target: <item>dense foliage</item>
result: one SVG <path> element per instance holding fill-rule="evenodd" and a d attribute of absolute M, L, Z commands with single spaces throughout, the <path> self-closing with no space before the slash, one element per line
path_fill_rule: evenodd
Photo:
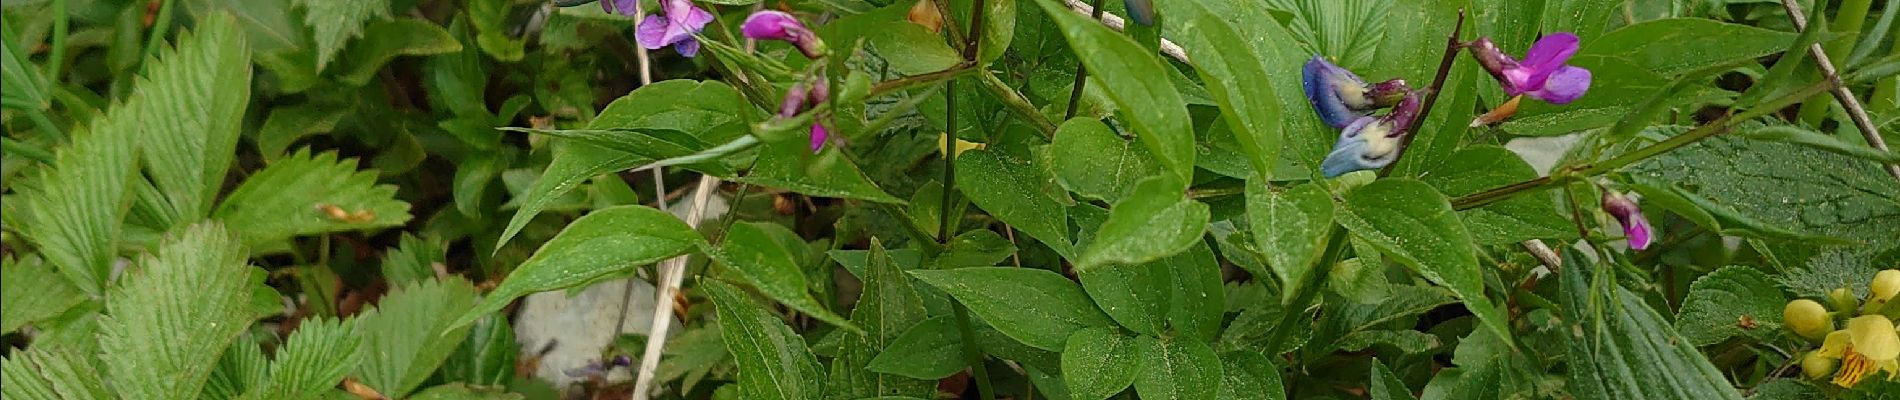
<path fill-rule="evenodd" d="M 1882 143 L 1900 139 L 1900 6 L 1879 0 L 5 0 L 1 16 L 0 301 L 0 397 L 7 399 L 938 399 L 1900 399 L 1900 157 Z"/>

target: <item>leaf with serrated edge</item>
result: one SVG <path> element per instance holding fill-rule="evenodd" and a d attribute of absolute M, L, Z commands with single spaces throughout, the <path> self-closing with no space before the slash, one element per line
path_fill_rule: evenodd
<path fill-rule="evenodd" d="M 344 48 L 344 44 L 351 39 L 360 35 L 371 38 L 378 37 L 364 32 L 364 25 L 373 19 L 389 17 L 391 5 L 388 0 L 299 0 L 296 2 L 304 8 L 304 23 L 311 28 L 317 49 L 317 69 L 322 70 L 336 54 Z"/>
<path fill-rule="evenodd" d="M 398 226 L 410 220 L 410 205 L 396 198 L 397 186 L 376 184 L 376 171 L 356 170 L 357 161 L 338 159 L 334 151 L 313 155 L 306 149 L 274 162 L 253 174 L 228 195 L 212 217 L 233 227 L 249 246 L 264 245 L 298 236 Z M 341 211 L 346 215 L 338 216 L 330 211 Z"/>
<path fill-rule="evenodd" d="M 116 390 L 129 398 L 152 399 L 189 399 L 198 396 L 223 350 L 250 325 L 248 275 L 254 270 L 246 264 L 247 252 L 234 235 L 213 222 L 189 227 L 161 244 L 156 254 L 142 257 L 125 281 L 109 293 L 105 316 L 99 321 L 101 353 L 113 355 L 113 362 L 105 364 Z"/>
<path fill-rule="evenodd" d="M 1773 339 L 1781 333 L 1782 310 L 1788 299 L 1770 276 L 1753 268 L 1741 266 L 1731 266 L 1719 269 L 1696 280 L 1691 286 L 1676 317 L 1676 327 L 1691 344 L 1699 346 L 1714 344 L 1739 335 L 1761 339 Z"/>
<path fill-rule="evenodd" d="M 0 333 L 10 333 L 30 323 L 55 317 L 86 300 L 86 296 L 49 266 L 44 265 L 35 257 L 22 262 L 15 262 L 12 255 L 0 260 L 0 282 L 7 282 L 0 286 L 0 303 L 6 306 L 0 308 Z"/>
<path fill-rule="evenodd" d="M 763 309 L 744 292 L 729 284 L 715 280 L 703 280 L 700 284 L 715 307 L 726 346 L 737 364 L 737 384 L 745 398 L 812 399 L 821 398 L 824 392 L 825 374 L 801 337 L 776 316 Z"/>
<path fill-rule="evenodd" d="M 465 312 L 475 305 L 476 295 L 473 285 L 457 276 L 443 281 L 431 279 L 398 288 L 380 300 L 376 307 L 353 317 L 363 341 L 358 349 L 362 361 L 351 375 L 359 378 L 362 383 L 391 398 L 400 398 L 414 390 L 433 374 L 467 336 L 469 325 L 453 323 L 452 318 Z"/>

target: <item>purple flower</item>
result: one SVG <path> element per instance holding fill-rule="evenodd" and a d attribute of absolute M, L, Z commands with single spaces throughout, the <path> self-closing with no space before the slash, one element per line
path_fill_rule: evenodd
<path fill-rule="evenodd" d="M 638 26 L 636 32 L 636 41 L 645 49 L 657 49 L 670 45 L 675 45 L 675 50 L 682 55 L 689 57 L 695 56 L 699 49 L 699 44 L 693 36 L 714 18 L 710 13 L 693 5 L 690 0 L 661 0 L 663 14 L 648 15 Z M 632 6 L 637 0 L 613 0 L 618 6 L 622 15 L 631 12 Z"/>
<path fill-rule="evenodd" d="M 808 28 L 793 15 L 779 11 L 768 10 L 757 12 L 748 17 L 741 27 L 745 37 L 758 40 L 780 40 L 790 42 L 802 52 L 806 57 L 815 59 L 823 57 L 827 51 L 825 44 Z"/>
<path fill-rule="evenodd" d="M 1624 229 L 1629 247 L 1635 250 L 1645 250 L 1651 242 L 1654 234 L 1654 230 L 1643 215 L 1636 202 L 1620 193 L 1606 189 L 1601 199 L 1601 207 L 1615 218 Z"/>
<path fill-rule="evenodd" d="M 1523 60 L 1516 60 L 1505 54 L 1488 38 L 1480 38 L 1471 45 L 1472 54 L 1479 62 L 1503 87 L 1507 95 L 1514 96 L 1522 94 L 1553 104 L 1566 104 L 1582 96 L 1589 88 L 1592 77 L 1589 70 L 1564 64 L 1579 50 L 1579 39 L 1574 33 L 1558 32 L 1546 36 L 1537 41 L 1527 52 Z"/>
<path fill-rule="evenodd" d="M 1409 91 L 1403 80 L 1395 79 L 1369 85 L 1357 75 L 1318 56 L 1314 56 L 1303 68 L 1303 87 L 1316 112 L 1326 124 L 1335 128 L 1344 128 L 1372 110 L 1393 105 Z"/>
<path fill-rule="evenodd" d="M 810 133 L 810 148 L 813 153 L 818 153 L 829 140 L 829 132 L 822 121 L 817 121 L 813 123 Z"/>
<path fill-rule="evenodd" d="M 1379 117 L 1361 116 L 1356 118 L 1344 129 L 1332 150 L 1322 163 L 1321 172 L 1324 177 L 1331 178 L 1355 171 L 1383 168 L 1397 159 L 1399 146 L 1410 125 L 1419 112 L 1420 104 L 1416 94 L 1408 90 L 1390 113 Z"/>
<path fill-rule="evenodd" d="M 810 98 L 811 87 L 805 82 L 801 81 L 795 83 L 787 89 L 787 92 L 782 101 L 779 110 L 778 116 L 782 118 L 790 118 L 803 111 Z"/>
<path fill-rule="evenodd" d="M 1131 20 L 1138 24 L 1151 27 L 1154 23 L 1154 9 L 1153 0 L 1124 0 L 1124 4 Z"/>

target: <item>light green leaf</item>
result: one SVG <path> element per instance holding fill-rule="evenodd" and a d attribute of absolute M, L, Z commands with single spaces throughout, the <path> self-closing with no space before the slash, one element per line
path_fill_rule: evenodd
<path fill-rule="evenodd" d="M 1138 345 L 1141 339 L 1120 333 L 1115 328 L 1093 327 L 1075 331 L 1067 340 L 1061 355 L 1062 377 L 1072 399 L 1081 400 L 1103 400 L 1121 392 L 1134 383 L 1142 369 L 1142 354 Z"/>
<path fill-rule="evenodd" d="M 1221 354 L 1222 370 L 1222 379 L 1215 398 L 1223 400 L 1286 400 L 1286 393 L 1280 372 L 1276 365 L 1259 352 L 1245 351 L 1234 351 Z"/>
<path fill-rule="evenodd" d="M 184 0 L 182 5 L 189 15 L 198 16 L 212 15 L 219 12 L 233 15 L 260 59 L 269 54 L 281 54 L 302 51 L 309 52 L 312 40 L 294 16 L 292 0 Z M 314 66 L 314 59 L 309 65 Z"/>
<path fill-rule="evenodd" d="M 1255 4 L 1246 4 L 1236 1 L 1165 1 L 1159 3 L 1176 24 L 1165 24 L 1165 28 L 1179 28 L 1180 34 L 1171 36 L 1180 40 L 1193 57 L 1196 69 L 1211 94 L 1224 110 L 1223 117 L 1259 178 L 1270 178 L 1280 158 L 1283 114 L 1274 87 L 1274 78 L 1265 62 L 1275 53 L 1263 39 L 1273 35 L 1267 21 L 1273 18 Z"/>
<path fill-rule="evenodd" d="M 1402 330 L 1370 330 L 1354 332 L 1338 339 L 1336 350 L 1350 352 L 1366 351 L 1376 345 L 1388 345 L 1404 354 L 1418 354 L 1437 349 L 1441 344 L 1438 337 L 1426 332 L 1406 329 Z"/>
<path fill-rule="evenodd" d="M 389 285 L 400 286 L 421 280 L 430 279 L 435 276 L 435 263 L 446 263 L 446 252 L 439 240 L 418 238 L 406 232 L 399 240 L 398 247 L 385 251 L 380 264 L 382 275 Z"/>
<path fill-rule="evenodd" d="M 1429 82 L 1442 58 L 1446 39 L 1455 28 L 1460 8 L 1467 6 L 1467 1 L 1459 0 L 1371 1 L 1379 9 L 1373 17 L 1355 27 L 1329 27 L 1325 29 L 1355 29 L 1377 31 L 1358 35 L 1373 35 L 1377 49 L 1376 57 L 1363 64 L 1340 64 L 1360 73 L 1363 78 L 1373 82 L 1391 79 L 1406 79 L 1410 82 Z M 1326 56 L 1345 56 L 1327 51 Z M 1447 108 L 1443 110 L 1466 110 L 1470 109 Z M 1467 29 L 1468 35 L 1475 36 L 1471 29 Z"/>
<path fill-rule="evenodd" d="M 302 322 L 278 350 L 274 361 L 270 367 L 269 389 L 260 398 L 310 398 L 331 390 L 350 372 L 357 368 L 362 356 L 359 350 L 363 339 L 357 335 L 358 319 L 340 322 L 333 319 L 315 319 Z"/>
<path fill-rule="evenodd" d="M 1305 276 L 1315 268 L 1333 228 L 1334 207 L 1329 194 L 1319 184 L 1303 184 L 1276 191 L 1264 182 L 1249 181 L 1246 188 L 1247 216 L 1254 240 L 1260 249 L 1274 249 L 1265 253 L 1267 263 L 1281 282 L 1283 302 L 1291 299 L 1306 281 Z"/>
<path fill-rule="evenodd" d="M 852 322 L 864 328 L 863 333 L 846 332 L 838 359 L 833 360 L 831 373 L 834 397 L 840 395 L 850 398 L 902 395 L 934 397 L 936 390 L 935 382 L 875 372 L 869 369 L 887 348 L 894 346 L 906 332 L 928 317 L 922 301 L 910 280 L 888 255 L 881 243 L 873 239 L 868 256 L 870 263 L 864 281 L 864 289 L 852 313 Z"/>
<path fill-rule="evenodd" d="M 1089 297 L 1098 307 L 1123 326 L 1139 334 L 1158 336 L 1165 331 L 1169 311 L 1175 290 L 1170 264 L 1158 261 L 1135 265 L 1111 265 L 1077 272 L 1079 280 Z"/>
<path fill-rule="evenodd" d="M 247 397 L 247 393 L 260 395 L 269 389 L 270 367 L 270 360 L 266 357 L 256 336 L 241 336 L 221 356 L 204 389 L 200 395 L 200 399 L 220 400 L 239 399 Z"/>
<path fill-rule="evenodd" d="M 51 106 L 46 90 L 47 82 L 40 69 L 31 63 L 28 54 L 24 52 L 26 44 L 20 42 L 20 35 L 16 31 L 25 24 L 9 24 L 4 29 L 0 29 L 0 100 L 4 100 L 10 109 L 17 104 L 32 110 L 44 110 Z"/>
<path fill-rule="evenodd" d="M 1781 287 L 1785 287 L 1794 298 L 1804 297 L 1817 299 L 1824 298 L 1833 290 L 1840 288 L 1848 288 L 1858 298 L 1868 297 L 1872 278 L 1881 268 L 1872 263 L 1874 254 L 1863 249 L 1836 248 L 1824 251 L 1804 261 L 1803 266 L 1784 271 L 1778 278 Z"/>
<path fill-rule="evenodd" d="M 122 104 L 117 108 L 137 117 L 140 128 L 137 141 L 144 159 L 145 171 L 163 199 L 156 205 L 165 228 L 196 222 L 210 213 L 217 193 L 222 189 L 228 168 L 232 164 L 244 112 L 249 103 L 251 72 L 248 46 L 233 20 L 227 16 L 210 16 L 192 34 L 180 39 L 177 50 L 162 52 L 159 57 L 164 62 L 147 69 L 137 89 L 142 98 Z"/>
<path fill-rule="evenodd" d="M 499 387 L 483 387 L 473 386 L 460 382 L 456 382 L 432 387 L 422 390 L 407 399 L 412 400 L 520 400 L 525 398 L 522 394 L 510 393 Z"/>
<path fill-rule="evenodd" d="M 1105 222 L 1076 262 L 1074 267 L 1078 272 L 1113 264 L 1136 264 L 1154 261 L 1180 252 L 1201 239 L 1207 228 L 1210 212 L 1207 205 L 1187 198 L 1177 183 L 1167 176 L 1156 176 L 1141 181 L 1130 196 L 1115 204 Z"/>
<path fill-rule="evenodd" d="M 951 270 L 911 271 L 913 276 L 948 293 L 967 306 L 972 312 L 1009 337 L 1041 350 L 1059 351 L 1074 331 L 1089 327 L 1111 327 L 1113 322 L 1095 307 L 1077 284 L 1053 272 L 1034 268 L 975 267 Z"/>
<path fill-rule="evenodd" d="M 17 349 L 0 362 L 0 395 L 10 399 L 44 399 L 103 400 L 118 399 L 107 388 L 91 360 L 92 355 L 71 349 L 37 343 L 29 349 Z"/>
<path fill-rule="evenodd" d="M 248 275 L 254 270 L 246 264 L 247 252 L 235 236 L 217 224 L 199 224 L 190 227 L 161 244 L 156 254 L 142 257 L 137 268 L 128 272 L 128 277 L 107 296 L 106 315 L 100 321 L 100 351 L 115 358 L 105 365 L 116 391 L 127 397 L 145 399 L 192 399 L 198 396 L 222 352 L 250 325 Z"/>
<path fill-rule="evenodd" d="M 1140 353 L 1142 371 L 1137 376 L 1134 383 L 1137 394 L 1144 399 L 1182 400 L 1215 398 L 1223 376 L 1221 360 L 1205 342 L 1196 339 L 1174 338 L 1159 339 L 1144 336 L 1136 339 L 1135 345 Z"/>
<path fill-rule="evenodd" d="M 374 23 L 364 29 L 364 38 L 341 55 L 344 68 L 336 74 L 340 82 L 355 86 L 365 85 L 388 62 L 399 56 L 425 56 L 457 52 L 462 49 L 462 44 L 440 25 L 423 20 L 403 18 Z M 305 0 L 323 3 L 342 3 L 346 0 Z M 319 42 L 323 35 L 319 29 Z M 379 2 L 384 0 L 366 0 Z"/>
<path fill-rule="evenodd" d="M 887 344 L 883 349 L 866 367 L 870 371 L 927 380 L 937 380 L 954 375 L 967 367 L 963 353 L 962 338 L 952 315 L 944 315 L 921 321 Z"/>
<path fill-rule="evenodd" d="M 1545 32 L 1574 32 L 1584 41 L 1588 42 L 1598 37 L 1607 26 L 1613 12 L 1625 4 L 1626 0 L 1546 0 L 1541 24 Z"/>
<path fill-rule="evenodd" d="M 1640 295 L 1621 287 L 1614 282 L 1597 280 L 1603 277 L 1589 259 L 1573 250 L 1566 252 L 1562 274 L 1562 303 L 1566 328 L 1570 377 L 1567 390 L 1579 398 L 1720 399 L 1742 399 L 1723 373 L 1672 328 L 1666 319 L 1648 306 Z"/>
<path fill-rule="evenodd" d="M 1880 163 L 1900 163 L 1900 153 L 1879 150 L 1862 144 L 1850 143 L 1836 137 L 1797 126 L 1787 125 L 1783 126 L 1765 126 L 1752 129 L 1744 129 L 1741 133 L 1743 137 L 1756 140 L 1783 142 Z"/>
<path fill-rule="evenodd" d="M 43 265 L 38 258 L 29 258 L 20 262 L 15 262 L 12 255 L 0 259 L 0 282 L 7 283 L 0 286 L 0 304 L 5 304 L 0 310 L 0 333 L 10 333 L 28 324 L 56 317 L 87 299 L 85 295 L 49 266 Z"/>
<path fill-rule="evenodd" d="M 1392 5 L 1384 0 L 1308 1 L 1296 0 L 1270 0 L 1262 2 L 1265 7 L 1282 15 L 1291 15 L 1290 19 L 1284 22 L 1291 34 L 1303 44 L 1297 53 L 1302 54 L 1295 58 L 1281 58 L 1289 70 L 1298 70 L 1297 65 L 1316 54 L 1323 55 L 1350 69 L 1360 70 L 1373 64 L 1380 45 L 1388 35 L 1388 30 L 1382 27 L 1383 22 L 1396 20 L 1387 17 Z"/>
<path fill-rule="evenodd" d="M 525 39 L 513 37 L 509 30 L 513 28 L 509 21 L 512 10 L 517 2 L 512 0 L 470 0 L 466 5 L 468 20 L 475 29 L 477 46 L 485 53 L 500 61 L 513 62 L 522 60 L 525 55 Z"/>
<path fill-rule="evenodd" d="M 1383 179 L 1347 192 L 1338 217 L 1339 222 L 1367 243 L 1431 281 L 1451 289 L 1483 324 L 1508 342 L 1511 335 L 1507 320 L 1498 308 L 1486 297 L 1480 268 L 1470 234 L 1454 213 L 1445 197 L 1421 181 L 1403 179 Z"/>
<path fill-rule="evenodd" d="M 1772 231 L 1791 231 L 1801 237 L 1816 235 L 1851 240 L 1875 252 L 1900 246 L 1900 235 L 1894 235 L 1892 227 L 1900 225 L 1900 185 L 1871 162 L 1789 143 L 1754 141 L 1731 137 L 1714 137 L 1627 168 L 1635 181 L 1670 187 L 1726 222 L 1742 222 L 1758 232 L 1749 236 L 1785 237 Z"/>
<path fill-rule="evenodd" d="M 854 199 L 882 203 L 901 204 L 905 202 L 887 193 L 861 171 L 858 166 L 837 147 L 829 146 L 817 154 L 813 154 L 805 141 L 787 141 L 763 143 L 754 168 L 749 174 L 736 180 L 768 187 L 784 189 L 812 196 Z"/>
<path fill-rule="evenodd" d="M 1594 40 L 1584 41 L 1578 55 L 1603 55 L 1625 58 L 1639 65 L 1661 74 L 1671 76 L 1707 66 L 1760 57 L 1784 51 L 1797 34 L 1697 18 L 1675 18 L 1646 21 L 1618 29 Z"/>
<path fill-rule="evenodd" d="M 1184 185 L 1192 180 L 1196 150 L 1193 129 L 1186 110 L 1185 102 L 1169 80 L 1156 78 L 1168 75 L 1167 68 L 1153 51 L 1118 33 L 1070 9 L 1055 0 L 1036 0 L 1061 29 L 1078 58 L 1123 113 L 1125 119 L 1134 129 L 1138 137 L 1176 179 L 1177 184 Z"/>
<path fill-rule="evenodd" d="M 1380 360 L 1374 359 L 1370 379 L 1370 399 L 1375 400 L 1415 400 L 1411 390 Z"/>
<path fill-rule="evenodd" d="M 1036 239 L 1065 256 L 1074 256 L 1068 229 L 1066 208 L 1055 199 L 1042 193 L 1041 189 L 1049 177 L 1040 173 L 1041 169 L 1031 161 L 1009 156 L 998 151 L 970 150 L 957 157 L 956 187 L 975 204 L 1004 222 Z"/>
<path fill-rule="evenodd" d="M 884 59 L 888 61 L 892 71 L 902 75 L 916 75 L 944 70 L 956 65 L 962 61 L 961 55 L 949 46 L 942 37 L 925 29 L 920 25 L 903 20 L 895 20 L 887 22 L 868 32 L 869 43 Z"/>
<path fill-rule="evenodd" d="M 692 228 L 669 213 L 644 206 L 629 205 L 596 210 L 571 223 L 552 239 L 545 243 L 526 261 L 516 267 L 502 283 L 484 297 L 479 305 L 456 319 L 452 326 L 465 326 L 477 319 L 499 310 L 517 298 L 531 293 L 563 289 L 590 282 L 685 253 L 704 244 L 704 239 Z"/>
<path fill-rule="evenodd" d="M 390 17 L 390 0 L 299 0 L 296 2 L 304 8 L 304 22 L 312 31 L 316 47 L 317 69 L 322 70 L 337 53 L 344 48 L 344 44 L 360 34 L 373 39 L 379 37 L 374 30 L 365 31 L 364 25 L 374 19 Z"/>
<path fill-rule="evenodd" d="M 825 375 L 815 358 L 806 347 L 805 341 L 777 317 L 767 312 L 736 287 L 716 280 L 702 280 L 700 284 L 715 305 L 724 340 L 738 367 L 737 381 L 744 398 L 817 399 L 824 395 Z"/>
<path fill-rule="evenodd" d="M 1161 167 L 1145 148 L 1134 142 L 1118 136 L 1099 120 L 1090 118 L 1076 118 L 1063 123 L 1058 130 L 1051 146 L 1063 154 L 1051 158 L 1057 179 L 1062 187 L 1082 196 L 1116 203 L 1129 194 L 1140 179 L 1161 173 Z"/>
<path fill-rule="evenodd" d="M 1169 322 L 1178 336 L 1210 343 L 1218 336 L 1223 320 L 1226 303 L 1221 268 L 1212 250 L 1205 241 L 1200 241 L 1186 251 L 1157 262 L 1167 266 L 1169 273 L 1172 277 L 1172 298 L 1167 312 Z"/>
<path fill-rule="evenodd" d="M 444 281 L 426 280 L 398 288 L 380 300 L 376 307 L 353 317 L 363 341 L 358 350 L 362 361 L 352 374 L 364 384 L 387 396 L 401 398 L 417 388 L 435 372 L 466 338 L 469 328 L 468 324 L 456 323 L 453 318 L 466 312 L 476 305 L 475 288 L 467 281 L 460 278 L 451 278 Z"/>
<path fill-rule="evenodd" d="M 966 231 L 953 238 L 946 249 L 921 266 L 926 269 L 954 269 L 958 268 L 995 266 L 1014 255 L 1018 249 L 1009 241 L 993 231 L 980 229 Z"/>
<path fill-rule="evenodd" d="M 1554 201 L 1550 194 L 1540 192 L 1523 194 L 1483 207 L 1458 212 L 1476 243 L 1482 245 L 1505 245 L 1533 239 L 1554 239 L 1567 240 L 1575 237 L 1576 231 L 1568 220 L 1556 210 Z M 1454 152 L 1442 163 L 1423 174 L 1422 181 L 1433 186 L 1447 196 L 1461 196 L 1536 178 L 1538 173 L 1518 155 L 1502 147 L 1483 145 L 1467 147 Z"/>
<path fill-rule="evenodd" d="M 393 185 L 377 185 L 375 171 L 358 171 L 354 159 L 339 160 L 333 151 L 312 155 L 307 148 L 274 162 L 253 174 L 227 196 L 211 216 L 235 229 L 248 245 L 262 245 L 300 236 L 398 226 L 410 220 L 410 205 L 395 198 L 397 188 Z M 345 215 L 339 217 L 331 212 L 341 210 Z"/>
<path fill-rule="evenodd" d="M 1731 266 L 1719 269 L 1696 280 L 1692 285 L 1676 317 L 1675 327 L 1691 345 L 1702 346 L 1719 343 L 1735 336 L 1744 336 L 1764 340 L 1772 340 L 1781 334 L 1782 309 L 1789 299 L 1776 285 L 1775 280 L 1759 270 L 1743 266 Z"/>
<path fill-rule="evenodd" d="M 733 224 L 728 230 L 722 245 L 715 251 L 710 252 L 714 259 L 739 275 L 742 279 L 767 297 L 830 324 L 854 331 L 861 329 L 829 309 L 810 294 L 804 268 L 800 263 L 803 258 L 794 256 L 794 247 L 808 246 L 796 233 L 779 224 L 747 221 Z"/>

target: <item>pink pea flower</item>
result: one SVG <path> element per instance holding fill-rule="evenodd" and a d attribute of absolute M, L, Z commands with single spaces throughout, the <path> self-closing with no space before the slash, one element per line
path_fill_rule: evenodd
<path fill-rule="evenodd" d="M 1606 189 L 1601 201 L 1602 208 L 1614 217 L 1624 229 L 1629 247 L 1634 250 L 1645 250 L 1653 240 L 1654 230 L 1646 219 L 1635 201 L 1620 193 Z"/>
<path fill-rule="evenodd" d="M 749 38 L 759 40 L 779 40 L 789 42 L 799 49 L 802 54 L 809 58 L 815 59 L 823 57 L 828 49 L 816 34 L 791 14 L 779 11 L 766 10 L 753 13 L 742 25 L 742 33 Z"/>
<path fill-rule="evenodd" d="M 671 45 L 683 56 L 692 57 L 696 55 L 699 49 L 699 44 L 694 36 L 713 20 L 713 16 L 708 12 L 693 5 L 690 0 L 661 0 L 662 13 L 649 15 L 638 25 L 636 32 L 636 42 L 646 49 L 658 49 Z M 632 15 L 637 0 L 611 0 L 622 15 Z M 607 7 L 607 2 L 603 0 L 603 7 Z"/>
<path fill-rule="evenodd" d="M 1593 78 L 1589 70 L 1564 64 L 1579 50 L 1580 39 L 1571 32 L 1557 32 L 1540 38 L 1527 52 L 1521 61 L 1504 54 L 1489 38 L 1481 38 L 1471 44 L 1471 50 L 1474 57 L 1502 86 L 1508 96 L 1524 95 L 1553 104 L 1568 104 L 1586 93 Z"/>

